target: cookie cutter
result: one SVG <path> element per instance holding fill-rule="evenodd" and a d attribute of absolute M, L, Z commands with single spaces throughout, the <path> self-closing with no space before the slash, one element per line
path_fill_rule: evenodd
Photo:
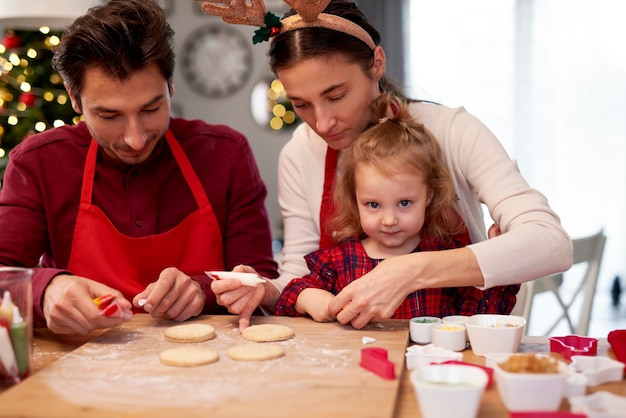
<path fill-rule="evenodd" d="M 570 408 L 572 412 L 582 413 L 591 418 L 599 417 L 606 418 L 610 417 L 611 418 L 623 417 L 626 410 L 626 397 L 619 396 L 606 391 L 599 391 L 589 395 L 569 398 Z"/>
<path fill-rule="evenodd" d="M 360 366 L 386 379 L 392 380 L 395 379 L 395 370 L 394 363 L 388 360 L 388 354 L 386 349 L 375 347 L 361 348 L 361 357 Z"/>
<path fill-rule="evenodd" d="M 575 355 L 571 357 L 572 363 L 568 366 L 571 372 L 580 373 L 587 377 L 588 386 L 596 386 L 608 382 L 622 380 L 624 373 L 624 365 L 620 362 L 611 359 L 607 357 L 593 357 Z"/>
<path fill-rule="evenodd" d="M 577 335 L 566 335 L 568 336 L 553 337 L 549 337 L 550 345 L 550 351 L 560 355 L 566 360 L 570 360 L 573 355 L 578 355 L 595 356 L 597 353 L 597 349 L 598 339 L 596 338 Z"/>
<path fill-rule="evenodd" d="M 413 345 L 408 347 L 405 354 L 406 360 L 406 365 L 408 370 L 418 369 L 418 368 L 435 363 L 439 363 L 451 360 L 463 361 L 463 354 L 461 353 L 435 346 L 431 343 L 426 345 Z"/>

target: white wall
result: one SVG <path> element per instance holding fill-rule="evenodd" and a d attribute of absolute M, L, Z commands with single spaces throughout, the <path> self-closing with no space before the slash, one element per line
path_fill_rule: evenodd
<path fill-rule="evenodd" d="M 227 25 L 244 33 L 250 41 L 254 55 L 252 75 L 244 87 L 230 97 L 215 99 L 210 99 L 198 94 L 191 89 L 181 75 L 181 48 L 191 33 L 206 24 L 224 24 L 220 18 L 199 13 L 199 4 L 191 1 L 175 1 L 171 2 L 172 6 L 168 19 L 176 33 L 175 40 L 175 49 L 178 60 L 174 79 L 175 91 L 173 101 L 182 111 L 182 116 L 189 119 L 202 119 L 210 123 L 226 124 L 243 133 L 249 140 L 268 190 L 267 206 L 275 238 L 281 238 L 280 224 L 281 216 L 277 201 L 277 161 L 280 150 L 290 137 L 290 133 L 277 133 L 258 126 L 253 119 L 250 109 L 250 95 L 255 84 L 261 79 L 271 74 L 267 61 L 268 42 L 252 45 L 252 37 L 255 28 L 251 26 Z"/>

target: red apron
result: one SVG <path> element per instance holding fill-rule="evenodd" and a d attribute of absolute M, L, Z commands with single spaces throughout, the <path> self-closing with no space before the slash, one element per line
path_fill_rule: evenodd
<path fill-rule="evenodd" d="M 74 274 L 92 279 L 105 284 L 122 292 L 127 299 L 131 300 L 149 284 L 157 280 L 162 270 L 168 267 L 176 267 L 189 276 L 201 274 L 206 270 L 224 270 L 222 235 L 211 205 L 205 192 L 195 172 L 180 145 L 171 132 L 167 131 L 165 138 L 184 177 L 191 190 L 199 208 L 185 218 L 181 223 L 165 233 L 136 238 L 126 236 L 117 230 L 101 209 L 92 204 L 92 195 L 98 149 L 98 144 L 93 140 L 87 155 L 83 179 L 80 205 L 74 232 L 68 268 Z"/>
<path fill-rule="evenodd" d="M 335 209 L 332 194 L 332 190 L 335 177 L 338 157 L 338 151 L 329 147 L 328 146 L 325 161 L 324 183 L 320 211 L 320 238 L 319 247 L 320 249 L 327 248 L 333 245 L 335 242 L 332 236 L 332 231 L 329 231 L 328 221 L 333 214 Z"/>

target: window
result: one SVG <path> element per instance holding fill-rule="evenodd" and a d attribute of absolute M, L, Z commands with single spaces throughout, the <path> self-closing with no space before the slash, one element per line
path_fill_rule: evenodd
<path fill-rule="evenodd" d="M 495 133 L 512 157 L 517 160 L 523 175 L 531 185 L 546 195 L 572 238 L 590 234 L 604 227 L 608 238 L 597 292 L 608 294 L 613 277 L 620 274 L 624 280 L 626 253 L 626 55 L 623 51 L 626 28 L 621 22 L 626 15 L 626 2 L 619 0 L 474 0 L 409 0 L 406 26 L 406 46 L 405 79 L 409 96 L 438 102 L 450 106 L 462 106 L 479 118 Z"/>

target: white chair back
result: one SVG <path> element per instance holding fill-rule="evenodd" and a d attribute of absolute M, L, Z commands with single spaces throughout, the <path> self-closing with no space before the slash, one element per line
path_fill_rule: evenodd
<path fill-rule="evenodd" d="M 524 316 L 527 320 L 526 333 L 531 323 L 531 316 L 535 296 L 541 293 L 548 292 L 553 294 L 561 311 L 555 321 L 541 314 L 540 310 L 536 309 L 535 319 L 547 323 L 545 327 L 546 331 L 539 335 L 551 335 L 558 325 L 563 321 L 567 323 L 570 333 L 578 335 L 587 335 L 589 326 L 597 282 L 606 240 L 602 229 L 594 235 L 573 240 L 573 267 L 579 264 L 586 263 L 586 269 L 576 285 L 575 290 L 567 295 L 560 291 L 564 278 L 564 274 L 560 273 L 523 283 L 518 294 L 518 300 L 512 314 Z M 582 297 L 582 305 L 577 306 L 578 317 L 573 322 L 574 311 L 571 307 Z M 569 275 L 565 275 L 568 281 L 573 279 Z M 568 283 L 568 288 L 572 287 Z"/>

